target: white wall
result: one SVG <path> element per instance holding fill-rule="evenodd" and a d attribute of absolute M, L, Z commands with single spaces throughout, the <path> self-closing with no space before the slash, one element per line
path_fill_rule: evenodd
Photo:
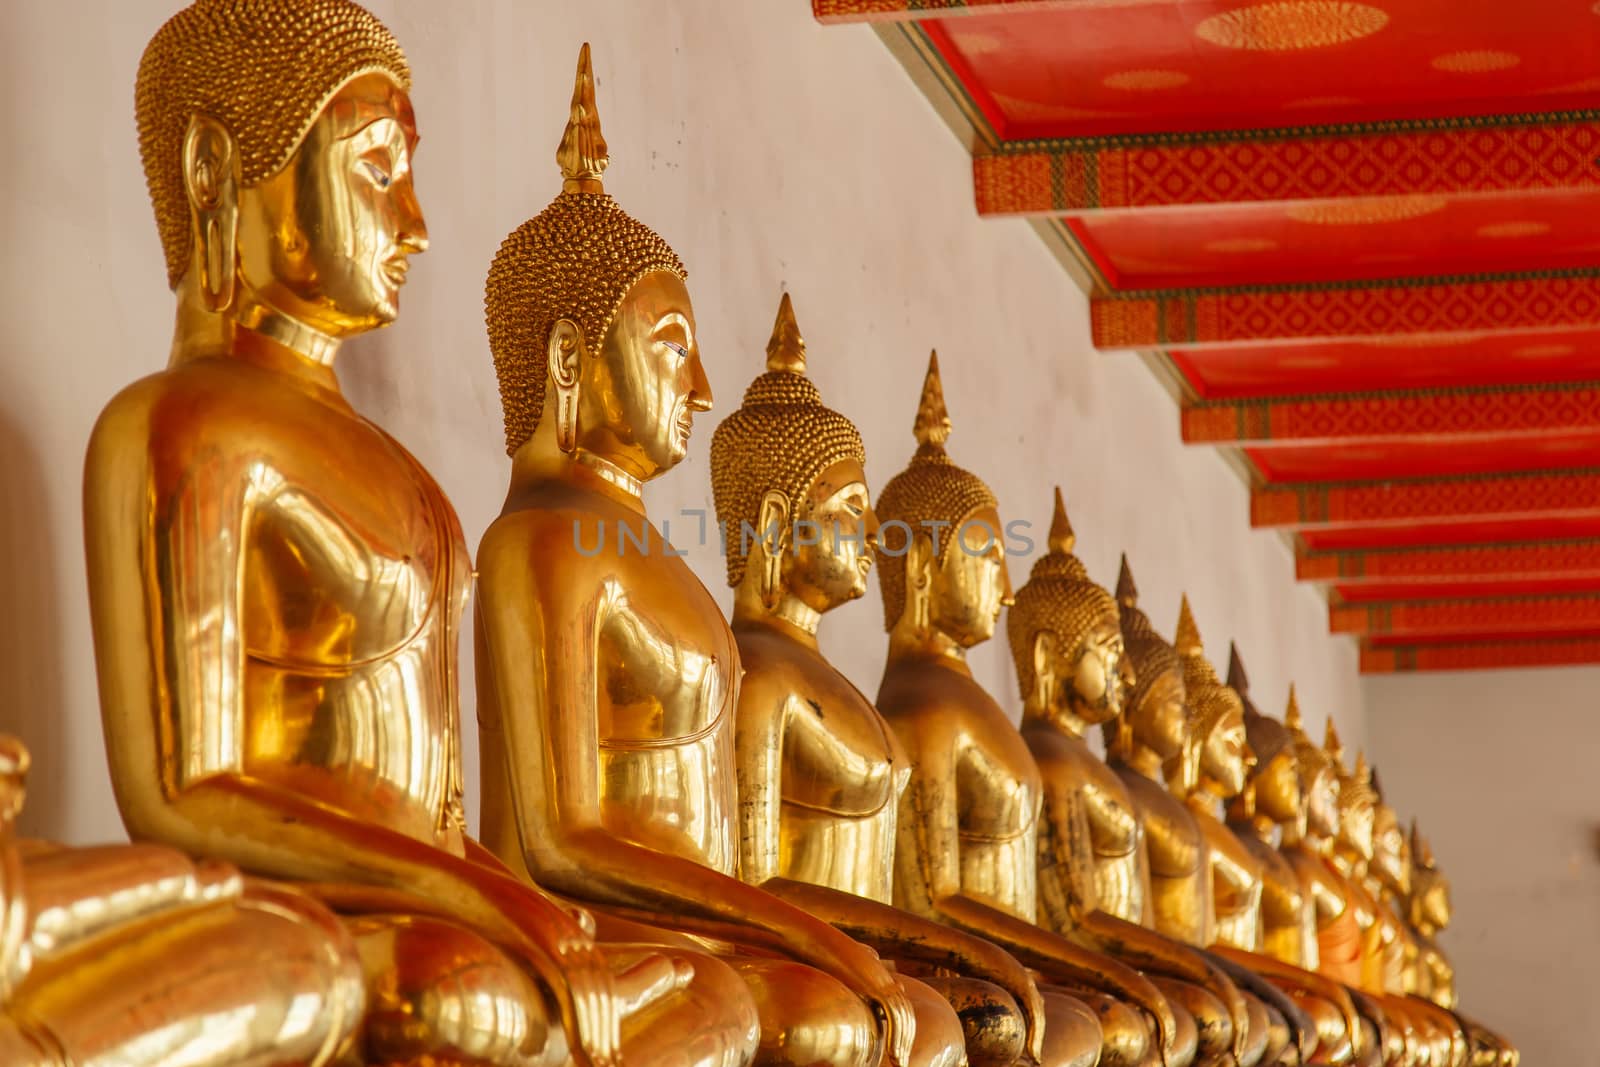
<path fill-rule="evenodd" d="M 1151 617 L 1169 629 L 1186 588 L 1209 646 L 1224 665 L 1229 637 L 1242 642 L 1260 706 L 1277 710 L 1293 677 L 1309 716 L 1333 712 L 1353 745 L 1363 733 L 1353 646 L 1327 636 L 1323 602 L 1292 582 L 1292 558 L 1278 538 L 1248 530 L 1245 488 L 1214 454 L 1181 447 L 1173 405 L 1138 359 L 1091 352 L 1086 302 L 1025 224 L 976 218 L 966 155 L 870 30 L 817 27 L 804 0 L 586 0 L 582 3 L 392 1 L 374 4 L 410 53 L 422 140 L 417 169 L 433 250 L 414 261 L 398 326 L 349 346 L 339 367 L 352 399 L 422 457 L 454 500 L 473 545 L 500 506 L 506 473 L 498 401 L 481 318 L 482 277 L 501 238 L 559 190 L 553 155 L 565 119 L 578 43 L 593 41 L 602 117 L 613 157 L 607 188 L 676 246 L 689 266 L 703 349 L 720 408 L 698 426 L 690 460 L 649 491 L 656 516 L 711 504 L 706 456 L 711 428 L 758 370 L 780 290 L 791 289 L 823 396 L 861 423 L 876 488 L 909 458 L 912 418 L 928 348 L 939 347 L 955 426 L 951 454 L 992 483 L 1006 516 L 1048 525 L 1051 484 L 1064 485 L 1090 574 L 1111 583 L 1120 550 L 1130 552 Z M 77 842 L 119 835 L 100 742 L 82 562 L 79 484 L 82 451 L 96 412 L 121 385 L 164 365 L 172 306 L 138 161 L 131 96 L 138 55 L 176 0 L 15 0 L 0 49 L 8 108 L 1 110 L 0 210 L 6 212 L 0 307 L 8 338 L 0 368 L 0 586 L 11 609 L 0 645 L 0 727 L 23 735 L 40 765 L 28 816 L 33 829 Z M 876 691 L 884 646 L 876 593 L 827 621 L 824 645 L 862 689 Z M 1001 641 L 975 652 L 978 675 L 1014 706 L 1015 686 Z M 721 591 L 723 566 L 711 547 L 690 556 L 702 578 Z M 463 665 L 465 721 L 472 723 L 471 665 Z"/>
<path fill-rule="evenodd" d="M 1600 1064 L 1592 1022 L 1600 994 L 1600 807 L 1596 801 L 1596 769 L 1600 756 L 1600 667 L 1375 677 L 1365 679 L 1369 746 L 1388 800 L 1406 821 L 1416 815 L 1453 887 L 1456 919 L 1440 942 L 1457 966 L 1463 1010 L 1513 1038 L 1528 1065 Z"/>

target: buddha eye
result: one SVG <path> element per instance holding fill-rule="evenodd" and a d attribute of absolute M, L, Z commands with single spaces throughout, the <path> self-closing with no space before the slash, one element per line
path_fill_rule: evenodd
<path fill-rule="evenodd" d="M 685 346 L 672 341 L 663 341 L 662 344 L 676 353 L 679 359 L 686 359 L 688 354 L 688 350 Z"/>
<path fill-rule="evenodd" d="M 387 189 L 392 183 L 392 177 L 386 170 L 377 164 L 363 159 L 362 164 L 371 180 L 381 189 Z"/>

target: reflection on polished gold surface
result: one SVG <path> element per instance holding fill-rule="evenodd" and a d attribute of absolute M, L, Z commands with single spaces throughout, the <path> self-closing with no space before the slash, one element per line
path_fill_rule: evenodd
<path fill-rule="evenodd" d="M 717 518 L 729 531 L 728 578 L 736 593 L 733 626 L 745 672 L 738 701 L 735 746 L 740 798 L 740 872 L 743 878 L 797 904 L 897 961 L 900 967 L 933 979 L 962 1011 L 973 1063 L 1010 1064 L 1025 1049 L 1034 1060 L 1042 1053 L 1043 1005 L 1036 987 L 1020 964 L 992 944 L 891 906 L 896 812 L 912 768 L 888 727 L 869 701 L 821 655 L 816 634 L 824 614 L 864 595 L 879 528 L 864 474 L 865 455 L 858 430 L 846 417 L 824 406 L 806 371 L 806 352 L 788 293 L 783 294 L 766 358 L 766 371 L 749 386 L 740 407 L 718 426 L 711 445 L 711 474 Z M 942 1021 L 918 1015 L 918 1045 Z M 944 1063 L 962 1052 L 930 1049 Z"/>
<path fill-rule="evenodd" d="M 966 650 L 992 637 L 1003 604 L 1012 599 L 995 496 L 979 478 L 951 462 L 944 447 L 950 428 L 936 358 L 930 364 L 914 426 L 918 447 L 908 467 L 890 481 L 878 498 L 878 515 L 883 522 L 880 581 L 889 636 L 888 660 L 876 702 L 912 761 L 913 773 L 900 805 L 894 899 L 902 907 L 994 941 L 1037 971 L 1046 983 L 1046 1062 L 1070 1063 L 1132 1063 L 1176 1053 L 1176 1020 L 1167 1001 L 1146 978 L 1130 968 L 1038 926 L 1038 824 L 1044 789 L 1034 759 L 1002 709 L 974 680 L 965 660 Z M 1079 1024 L 1084 997 L 1099 1010 L 1102 1036 Z M 1079 1003 L 1053 987 L 1072 989 Z"/>
<path fill-rule="evenodd" d="M 355 945 L 331 914 L 310 899 L 284 888 L 248 880 L 227 863 L 195 862 L 172 849 L 144 844 L 72 848 L 15 837 L 14 820 L 23 806 L 29 754 L 17 740 L 0 734 L 0 1062 L 17 1067 L 66 1067 L 93 1062 L 148 1067 L 180 1062 L 204 1066 L 255 1062 L 327 1063 L 359 1024 L 364 989 Z"/>
<path fill-rule="evenodd" d="M 203 0 L 168 21 L 146 50 L 136 90 L 142 150 L 178 307 L 169 367 L 123 390 L 104 411 L 89 444 L 84 495 L 91 602 L 105 727 L 117 799 L 131 836 L 304 885 L 348 918 L 323 938 L 364 970 L 367 1016 L 335 987 L 293 1002 L 320 1027 L 362 1025 L 356 1056 L 517 1065 L 616 1062 L 682 1037 L 666 1006 L 676 1000 L 699 1011 L 684 962 L 637 950 L 602 955 L 579 912 L 521 883 L 464 836 L 456 647 L 471 572 L 456 514 L 434 481 L 403 447 L 348 406 L 331 366 L 343 340 L 395 320 L 408 259 L 429 243 L 412 180 L 416 134 L 404 54 L 373 15 L 345 0 Z M 274 1004 L 273 967 L 260 960 L 237 996 Z M 739 1055 L 700 1049 L 703 1063 L 737 1062 Z M 172 1024 L 192 1023 L 177 1001 Z"/>
<path fill-rule="evenodd" d="M 1197 1056 L 1207 1064 L 1243 1054 L 1249 1046 L 1247 1007 L 1234 984 L 1207 957 L 1144 926 L 1151 893 L 1144 830 L 1125 784 L 1113 769 L 1093 753 L 1084 738 L 1089 726 L 1102 725 L 1113 739 L 1127 726 L 1121 719 L 1131 693 L 1144 696 L 1125 643 L 1119 602 L 1091 579 L 1074 553 L 1075 537 L 1058 489 L 1046 553 L 1036 564 L 1008 614 L 1008 634 L 1024 702 L 1022 734 L 1040 769 L 1045 794 L 1041 817 L 1040 921 L 1078 942 L 1113 955 L 1155 976 L 1179 1016 L 1189 1015 L 1197 1029 Z"/>
<path fill-rule="evenodd" d="M 507 502 L 481 542 L 476 654 L 486 842 L 518 873 L 594 907 L 601 927 L 648 939 L 713 948 L 732 959 L 759 1011 L 759 1061 L 868 1067 L 885 1054 L 895 1064 L 909 1064 L 917 1035 L 912 997 L 874 953 L 802 909 L 740 880 L 735 715 L 741 661 L 733 634 L 712 597 L 644 511 L 640 488 L 684 459 L 695 416 L 712 407 L 683 266 L 670 246 L 605 193 L 600 177 L 608 161 L 585 47 L 571 117 L 557 156 L 564 178 L 562 194 L 507 237 L 488 272 L 486 312 L 512 462 Z M 697 1024 L 738 1046 L 746 995 L 729 995 Z"/>

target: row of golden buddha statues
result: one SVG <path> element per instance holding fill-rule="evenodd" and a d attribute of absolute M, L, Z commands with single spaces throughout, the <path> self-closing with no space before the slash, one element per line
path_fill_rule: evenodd
<path fill-rule="evenodd" d="M 995 495 L 945 451 L 951 427 L 934 362 L 917 406 L 915 457 L 872 501 L 860 433 L 819 398 L 787 295 L 760 374 L 712 438 L 712 487 L 719 520 L 757 536 L 729 538 L 733 622 L 645 517 L 640 487 L 684 459 L 694 417 L 712 407 L 683 266 L 669 246 L 602 191 L 607 158 L 586 46 L 559 159 L 562 193 L 506 239 L 489 269 L 485 310 L 511 460 L 508 498 L 477 552 L 474 624 L 483 803 L 481 844 L 465 834 L 456 647 L 475 572 L 451 504 L 415 458 L 346 403 L 331 367 L 341 340 L 394 321 L 408 257 L 428 247 L 410 170 L 416 139 L 405 56 L 386 28 L 350 0 L 199 0 L 166 23 L 147 48 L 136 85 L 141 149 L 178 309 L 170 365 L 112 399 L 90 440 L 83 492 L 92 613 L 107 751 L 131 845 L 71 849 L 15 836 L 28 754 L 0 743 L 0 1064 L 408 1064 L 921 1067 L 1363 1064 L 1396 1067 L 1515 1067 L 1515 1049 L 1456 1011 L 1453 972 L 1433 938 L 1450 919 L 1447 885 L 1414 827 L 1409 841 L 1364 764 L 1307 738 L 1293 703 L 1281 723 L 1254 709 L 1237 658 L 1225 684 L 1207 659 L 1186 604 L 1172 643 L 1142 614 L 1126 562 L 1115 596 L 1087 577 L 1058 493 L 1047 551 L 1012 598 Z M 890 652 L 875 701 L 854 687 L 818 651 L 822 616 L 863 595 L 876 558 Z M 965 650 L 991 638 L 1004 606 L 1024 706 L 1020 730 L 966 668 Z M 597 531 L 640 530 L 640 551 L 591 552 Z M 1106 759 L 1085 739 L 1099 725 Z"/>

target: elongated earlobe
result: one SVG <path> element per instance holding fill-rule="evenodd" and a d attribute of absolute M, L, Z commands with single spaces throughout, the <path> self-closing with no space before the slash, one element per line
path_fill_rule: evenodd
<path fill-rule="evenodd" d="M 584 342 L 581 328 L 570 319 L 560 319 L 552 326 L 547 342 L 547 362 L 550 380 L 554 387 L 555 414 L 558 445 L 565 454 L 575 452 L 578 431 L 579 375 L 580 356 Z"/>
<path fill-rule="evenodd" d="M 238 158 L 232 136 L 223 125 L 199 113 L 192 118 L 185 137 L 183 160 L 185 186 L 188 196 L 194 233 L 195 255 L 191 269 L 198 271 L 198 289 L 208 311 L 225 312 L 233 303 L 237 268 L 238 190 Z"/>

